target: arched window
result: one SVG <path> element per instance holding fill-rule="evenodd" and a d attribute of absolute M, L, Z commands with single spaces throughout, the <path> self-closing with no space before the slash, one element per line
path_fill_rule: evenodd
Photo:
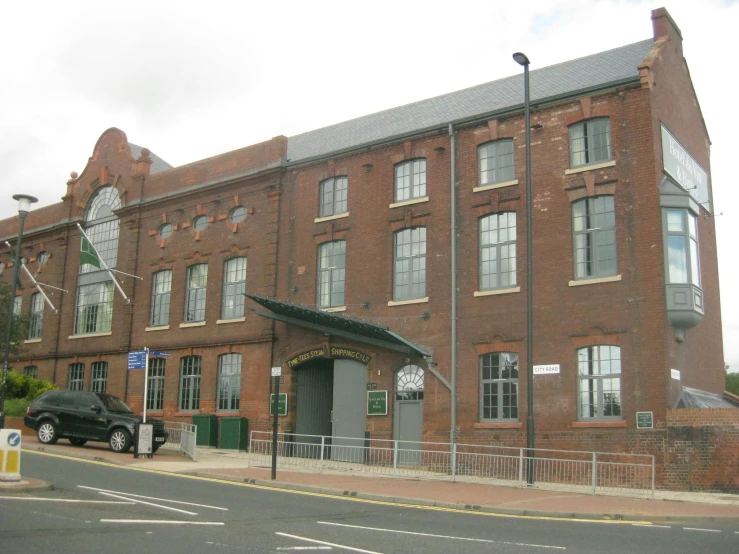
<path fill-rule="evenodd" d="M 407 365 L 398 371 L 396 375 L 395 390 L 396 400 L 422 400 L 424 388 L 424 370 L 416 365 Z"/>
<path fill-rule="evenodd" d="M 179 411 L 198 411 L 200 408 L 200 388 L 201 382 L 202 360 L 201 356 L 187 356 L 181 358 L 180 369 L 180 384 L 179 407 Z"/>
<path fill-rule="evenodd" d="M 483 186 L 506 182 L 514 180 L 514 162 L 513 139 L 506 139 L 484 144 L 478 147 L 479 186 Z"/>
<path fill-rule="evenodd" d="M 217 401 L 217 409 L 220 411 L 238 411 L 240 404 L 241 368 L 241 354 L 233 353 L 219 356 L 218 366 Z"/>
<path fill-rule="evenodd" d="M 427 196 L 426 187 L 426 159 L 422 158 L 404 162 L 395 166 L 395 202 L 400 202 L 424 198 Z"/>
<path fill-rule="evenodd" d="M 111 186 L 101 187 L 91 201 L 85 216 L 85 232 L 95 248 L 98 254 L 109 268 L 116 268 L 119 233 L 119 219 L 113 212 L 122 206 L 117 189 Z M 96 267 L 88 264 L 82 264 L 79 273 L 86 273 L 100 270 Z"/>

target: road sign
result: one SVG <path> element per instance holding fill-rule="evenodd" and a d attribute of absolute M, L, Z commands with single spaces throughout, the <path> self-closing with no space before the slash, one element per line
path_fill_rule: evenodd
<path fill-rule="evenodd" d="M 147 364 L 147 353 L 145 349 L 140 351 L 134 351 L 128 353 L 128 370 L 145 369 Z"/>
<path fill-rule="evenodd" d="M 271 368 L 271 376 L 274 377 L 280 377 L 282 374 L 282 367 L 280 366 L 275 366 Z"/>
<path fill-rule="evenodd" d="M 161 357 L 166 358 L 170 357 L 170 353 L 166 352 L 156 351 L 149 350 L 149 356 L 154 357 Z"/>

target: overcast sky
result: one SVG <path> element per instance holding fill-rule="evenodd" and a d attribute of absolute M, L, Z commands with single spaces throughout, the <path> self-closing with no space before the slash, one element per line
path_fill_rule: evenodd
<path fill-rule="evenodd" d="M 736 245 L 739 191 L 729 169 L 735 152 L 739 113 L 733 106 L 737 80 L 734 58 L 739 21 L 738 0 L 619 1 L 613 0 L 495 0 L 334 2 L 308 1 L 253 2 L 126 0 L 4 2 L 0 27 L 0 220 L 17 213 L 11 195 L 22 192 L 39 197 L 39 207 L 61 201 L 71 171 L 82 172 L 98 138 L 108 127 L 122 128 L 131 142 L 149 148 L 174 167 L 282 135 L 288 136 L 521 72 L 510 55 L 519 50 L 529 55 L 532 70 L 652 37 L 650 10 L 664 5 L 682 30 L 685 54 L 712 142 L 711 173 L 718 235 L 725 356 L 733 370 L 739 370 L 739 294 Z"/>

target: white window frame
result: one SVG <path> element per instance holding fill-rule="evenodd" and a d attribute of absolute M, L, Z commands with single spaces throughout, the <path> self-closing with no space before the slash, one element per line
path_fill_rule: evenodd
<path fill-rule="evenodd" d="M 320 244 L 318 250 L 317 306 L 321 309 L 344 306 L 345 300 L 346 242 L 344 239 Z"/>
<path fill-rule="evenodd" d="M 186 293 L 184 319 L 185 323 L 205 321 L 207 292 L 208 263 L 199 263 L 191 266 L 187 268 L 186 285 Z M 196 271 L 200 271 L 200 275 L 195 275 Z"/>
<path fill-rule="evenodd" d="M 321 182 L 319 186 L 320 201 L 319 208 L 319 217 L 329 217 L 344 214 L 348 212 L 348 176 L 340 176 L 326 179 Z"/>
<path fill-rule="evenodd" d="M 484 354 L 479 357 L 479 377 L 480 381 L 479 396 L 479 417 L 481 422 L 515 422 L 519 421 L 520 408 L 519 403 L 519 354 L 511 352 L 496 352 Z M 493 376 L 497 364 L 497 377 Z M 493 406 L 493 400 L 497 400 L 497 406 Z M 506 406 L 506 399 L 510 400 Z M 509 412 L 506 417 L 506 408 Z"/>
<path fill-rule="evenodd" d="M 612 148 L 610 120 L 607 116 L 580 121 L 569 126 L 568 132 L 569 136 L 570 168 L 581 167 L 606 162 L 612 160 Z"/>
<path fill-rule="evenodd" d="M 426 297 L 426 227 L 414 227 L 397 231 L 394 236 L 393 297 L 393 301 L 402 301 Z"/>
<path fill-rule="evenodd" d="M 616 232 L 616 219 L 615 198 L 612 194 L 582 198 L 572 203 L 573 251 L 574 275 L 575 280 L 589 279 L 614 276 L 618 274 L 618 248 Z M 609 256 L 609 247 L 612 247 L 612 256 Z"/>
<path fill-rule="evenodd" d="M 247 257 L 238 257 L 224 261 L 223 287 L 222 296 L 222 312 L 221 316 L 223 320 L 236 319 L 244 317 L 244 297 L 247 271 Z"/>
<path fill-rule="evenodd" d="M 171 299 L 172 270 L 165 269 L 155 272 L 152 277 L 152 289 L 150 319 L 150 326 L 155 327 L 168 325 Z"/>
<path fill-rule="evenodd" d="M 241 371 L 242 355 L 238 353 L 223 354 L 219 356 L 218 361 L 217 395 L 216 408 L 218 412 L 238 412 L 240 408 Z"/>
<path fill-rule="evenodd" d="M 515 180 L 513 139 L 502 139 L 490 142 L 478 146 L 478 180 L 479 186 L 483 186 L 512 181 Z"/>
<path fill-rule="evenodd" d="M 577 350 L 578 400 L 578 412 L 580 420 L 623 420 L 623 415 L 621 350 L 619 346 L 611 345 L 595 345 L 581 348 Z M 607 395 L 617 395 L 617 403 L 607 401 Z"/>
<path fill-rule="evenodd" d="M 479 286 L 481 291 L 511 288 L 517 286 L 517 221 L 515 212 L 503 212 L 495 214 L 490 214 L 479 219 Z"/>

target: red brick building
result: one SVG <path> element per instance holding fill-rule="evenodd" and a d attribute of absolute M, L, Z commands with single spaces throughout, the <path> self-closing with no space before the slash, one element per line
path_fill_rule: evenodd
<path fill-rule="evenodd" d="M 15 366 L 66 386 L 117 393 L 139 410 L 143 402 L 143 372 L 127 371 L 127 353 L 146 347 L 171 354 L 150 363 L 148 410 L 167 419 L 187 419 L 198 413 L 247 416 L 253 430 L 269 426 L 270 367 L 282 365 L 288 412 L 281 425 L 299 433 L 432 441 L 524 445 L 526 434 L 526 182 L 522 74 L 292 137 L 281 137 L 177 168 L 130 142 L 122 131 L 112 128 L 101 135 L 83 172 L 71 176 L 61 202 L 28 214 L 22 253 L 38 280 L 68 291 L 51 297 L 59 313 L 44 308 L 29 280 L 22 277 L 21 308 L 35 313 L 36 326 Z M 683 55 L 681 33 L 665 10 L 653 11 L 654 38 L 531 72 L 533 221 L 534 410 L 537 446 L 603 450 L 650 450 L 640 445 L 637 412 L 651 412 L 655 429 L 696 389 L 718 399 L 723 392 L 724 378 L 717 258 L 710 175 L 709 138 Z M 108 272 L 80 262 L 80 223 L 109 267 L 143 279 L 117 275 L 129 303 L 116 290 Z M 13 243 L 18 221 L 0 221 L 0 235 Z M 367 390 L 388 400 L 373 403 L 368 416 Z M 0 252 L 5 268 L 13 266 L 8 248 Z"/>

